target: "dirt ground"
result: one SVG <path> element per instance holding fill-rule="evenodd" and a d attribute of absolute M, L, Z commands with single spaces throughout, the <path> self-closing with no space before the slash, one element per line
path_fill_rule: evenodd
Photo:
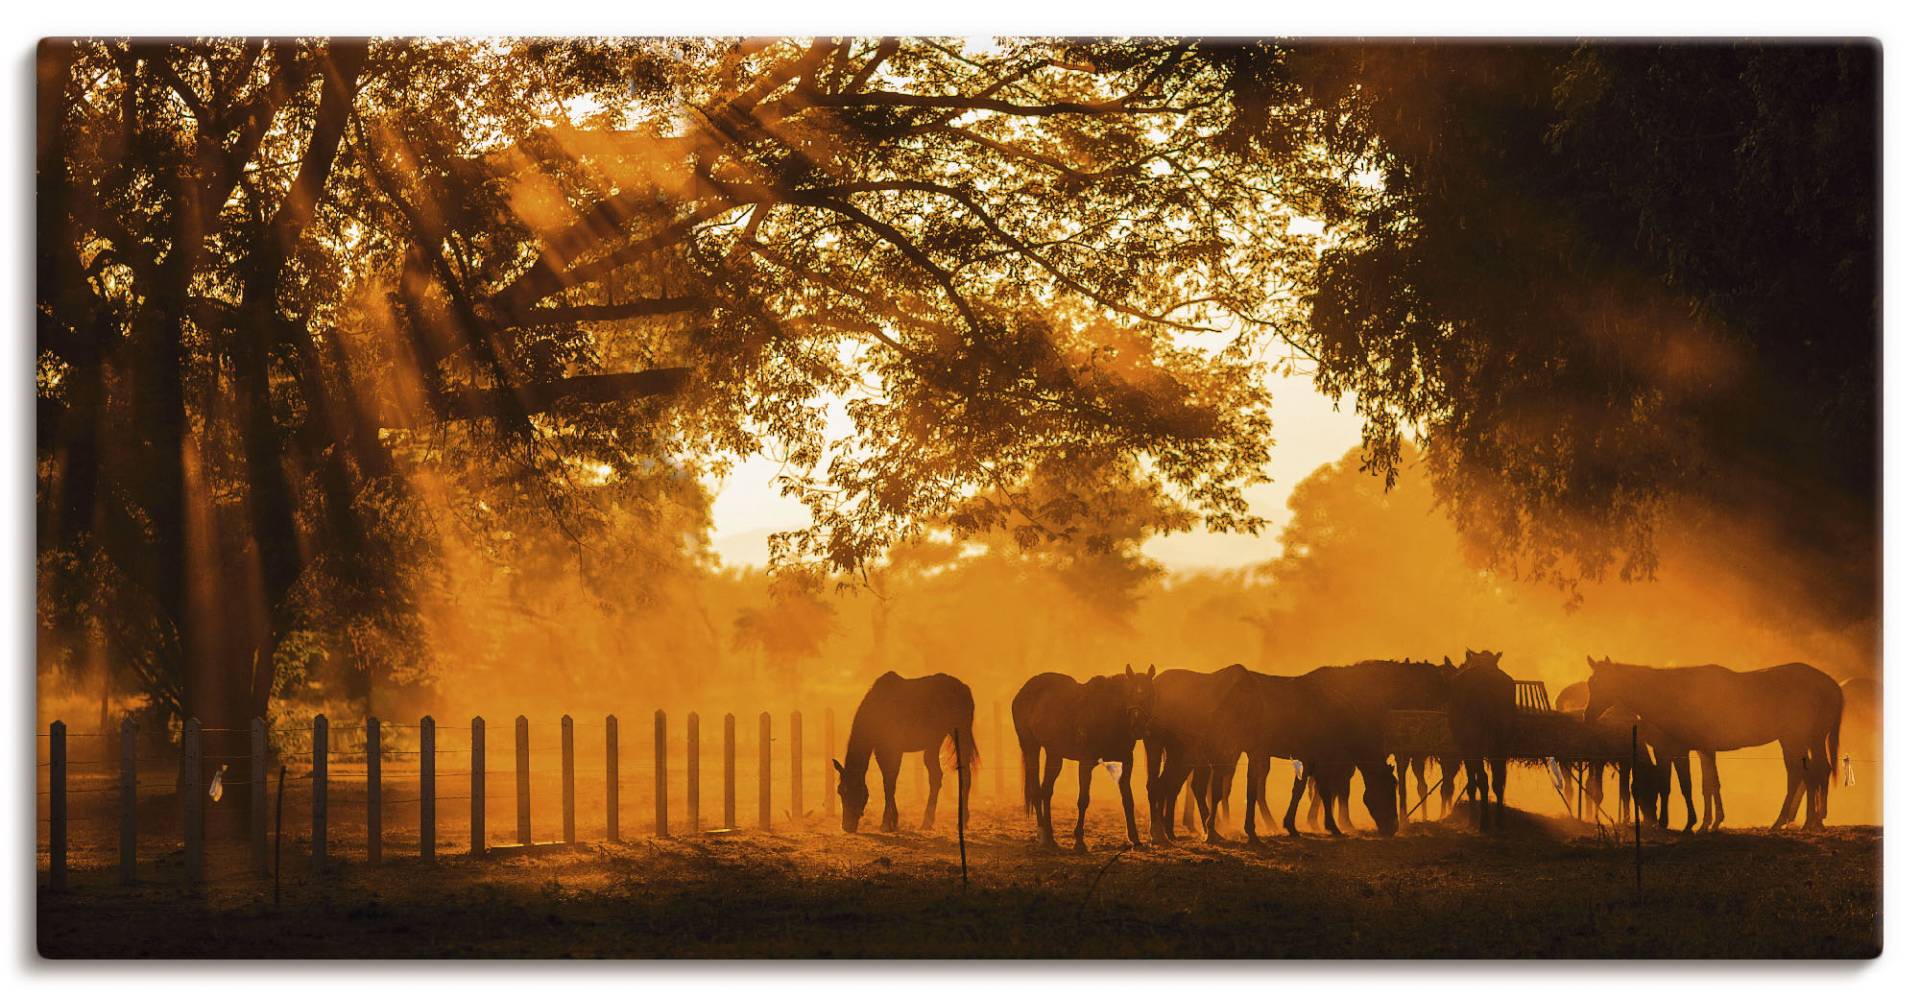
<path fill-rule="evenodd" d="M 1502 833 L 1482 837 L 1459 822 L 1413 824 L 1393 839 L 1308 837 L 1210 848 L 1188 836 L 1169 847 L 1125 851 L 1117 813 L 1090 813 L 1089 854 L 1041 851 L 1018 807 L 981 807 L 968 830 L 968 881 L 962 885 L 953 831 L 848 834 L 818 816 L 773 832 L 721 832 L 472 857 L 445 851 L 430 868 L 394 839 L 386 863 L 370 868 L 348 847 L 323 877 L 310 874 L 305 841 L 288 840 L 278 905 L 270 882 L 251 876 L 240 844 L 210 844 L 206 886 L 184 888 L 178 850 L 155 853 L 141 867 L 142 884 L 123 888 L 106 862 L 81 863 L 64 893 L 40 892 L 37 945 L 48 958 L 913 957 L 971 958 L 1874 957 L 1882 946 L 1881 830 L 1846 826 L 1818 833 L 1739 830 L 1692 836 L 1646 831 L 1642 885 L 1635 889 L 1632 839 L 1568 820 L 1521 815 Z M 442 847 L 463 847 L 465 836 L 448 827 Z"/>

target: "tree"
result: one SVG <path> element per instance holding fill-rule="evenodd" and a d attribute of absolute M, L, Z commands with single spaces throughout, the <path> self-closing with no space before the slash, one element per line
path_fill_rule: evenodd
<path fill-rule="evenodd" d="M 1322 391 L 1353 393 L 1367 422 L 1368 466 L 1392 475 L 1402 431 L 1410 425 L 1428 446 L 1435 486 L 1484 558 L 1538 578 L 1649 577 L 1658 559 L 1652 536 L 1674 500 L 1699 499 L 1798 549 L 1807 578 L 1824 578 L 1824 611 L 1853 620 L 1878 613 L 1879 336 L 1879 52 L 1872 45 L 1395 45 L 1296 48 L 1268 70 L 1293 135 L 1309 135 L 1364 182 L 1327 188 L 1331 246 L 1317 264 L 1305 341 Z"/>
<path fill-rule="evenodd" d="M 998 502 L 1041 458 L 1132 460 L 1140 479 L 1216 529 L 1253 526 L 1239 488 L 1259 476 L 1266 425 L 1257 358 L 1265 343 L 1288 334 L 1296 297 L 1287 269 L 1309 255 L 1283 169 L 1241 151 L 1232 71 L 1207 47 L 1185 42 L 1017 42 L 985 48 L 886 39 L 800 42 L 49 42 L 41 48 L 38 210 L 41 590 L 50 639 L 70 636 L 83 605 L 115 604 L 114 650 L 173 712 L 233 730 L 263 711 L 288 634 L 323 629 L 327 645 L 364 657 L 418 651 L 417 605 L 445 518 L 485 505 L 519 515 L 542 512 L 584 552 L 617 508 L 702 499 L 685 485 L 698 467 L 771 444 L 795 467 L 785 486 L 814 509 L 814 526 L 783 547 L 791 558 L 845 571 L 872 560 L 896 538 L 958 506 Z M 845 397 L 855 433 L 828 446 L 823 408 Z"/>

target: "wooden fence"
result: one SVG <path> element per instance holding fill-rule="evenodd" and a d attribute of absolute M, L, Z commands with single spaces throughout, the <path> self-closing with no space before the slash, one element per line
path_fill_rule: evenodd
<path fill-rule="evenodd" d="M 244 795 L 245 876 L 275 876 L 282 834 L 298 835 L 305 822 L 308 870 L 317 876 L 350 856 L 329 849 L 364 842 L 364 862 L 378 865 L 405 843 L 406 828 L 417 832 L 418 858 L 429 863 L 441 855 L 441 803 L 468 802 L 467 855 L 578 844 L 575 723 L 570 715 L 559 718 L 557 746 L 536 748 L 527 716 L 515 717 L 510 769 L 489 769 L 488 721 L 474 716 L 466 744 L 452 744 L 431 715 L 414 724 L 391 724 L 374 717 L 335 729 L 322 714 L 303 729 L 272 728 L 260 718 L 242 730 L 212 730 L 191 719 L 178 731 L 177 754 L 139 755 L 140 731 L 131 718 L 119 725 L 117 756 L 75 761 L 69 749 L 77 737 L 108 745 L 105 733 L 70 734 L 66 723 L 54 721 L 45 733 L 46 825 L 50 888 L 65 889 L 69 882 L 70 835 L 76 821 L 118 822 L 118 881 L 131 885 L 142 878 L 142 847 L 166 855 L 178 848 L 184 882 L 197 886 L 207 881 L 207 813 L 223 796 Z M 803 713 L 789 713 L 786 744 L 775 742 L 773 714 L 758 714 L 754 828 L 804 825 L 810 815 L 837 816 L 835 716 L 829 709 L 819 717 L 817 757 L 809 758 Z M 653 713 L 652 832 L 657 836 L 740 828 L 736 717 L 727 713 L 720 727 L 721 821 L 715 826 L 702 809 L 702 723 L 698 712 L 686 714 L 685 740 L 671 744 L 667 712 Z M 604 725 L 605 841 L 623 840 L 622 789 L 645 781 L 623 781 L 619 717 L 608 715 Z M 510 773 L 514 817 L 512 843 L 494 842 L 487 833 L 488 806 Z M 309 786 L 294 793 L 296 809 L 304 795 L 308 804 L 292 825 L 275 828 L 288 799 L 270 797 L 268 772 L 275 766 Z M 535 801 L 534 755 L 558 750 L 557 791 Z M 141 809 L 171 793 L 178 832 L 161 832 Z M 684 771 L 683 820 L 670 820 L 670 765 L 677 761 Z M 995 792 L 1004 784 L 1000 751 L 1002 719 L 996 711 L 979 718 L 992 726 Z M 92 815 L 75 816 L 70 797 L 91 793 L 118 798 L 114 804 L 93 807 Z M 775 812 L 776 753 L 785 755 L 788 809 Z M 536 813 L 551 825 L 554 800 L 559 807 L 557 839 L 538 839 Z M 206 745 L 238 744 L 246 753 L 209 753 Z M 819 808 L 807 810 L 808 789 L 818 790 Z M 155 768 L 171 769 L 167 779 L 154 778 Z M 457 794 L 460 775 L 466 775 L 466 794 Z M 210 791 L 212 778 L 222 778 L 219 794 Z M 244 784 L 225 779 L 234 768 Z M 466 754 L 465 772 L 454 759 Z"/>

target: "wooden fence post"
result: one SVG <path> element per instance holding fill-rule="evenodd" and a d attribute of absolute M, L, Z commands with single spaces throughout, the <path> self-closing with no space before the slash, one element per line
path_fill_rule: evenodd
<path fill-rule="evenodd" d="M 689 712 L 687 723 L 687 820 L 690 834 L 698 834 L 700 830 L 700 804 L 699 794 L 700 788 L 699 755 L 700 744 L 699 729 L 699 718 L 697 712 Z"/>
<path fill-rule="evenodd" d="M 759 828 L 768 831 L 771 827 L 771 715 L 763 711 L 759 717 L 759 759 L 758 802 Z"/>
<path fill-rule="evenodd" d="M 370 716 L 366 719 L 367 795 L 367 860 L 370 865 L 380 864 L 382 858 L 381 725 L 377 717 Z"/>
<path fill-rule="evenodd" d="M 471 726 L 470 796 L 470 855 L 479 856 L 485 854 L 485 792 L 486 788 L 485 723 L 482 717 L 474 717 Z"/>
<path fill-rule="evenodd" d="M 436 816 L 436 742 L 434 721 L 431 716 L 423 716 L 420 723 L 419 755 L 420 759 L 420 854 L 423 861 L 430 863 L 435 860 L 437 849 Z"/>
<path fill-rule="evenodd" d="M 574 725 L 570 715 L 563 715 L 561 723 L 561 754 L 563 837 L 564 843 L 571 844 L 576 843 L 574 769 Z"/>
<path fill-rule="evenodd" d="M 201 723 L 196 719 L 189 719 L 183 729 L 183 750 L 184 758 L 182 811 L 184 824 L 186 874 L 189 885 L 198 885 L 202 880 L 204 851 L 201 794 Z"/>
<path fill-rule="evenodd" d="M 253 871 L 263 878 L 270 873 L 267 848 L 267 802 L 266 783 L 267 749 L 266 725 L 263 717 L 254 717 L 250 722 L 250 770 L 248 780 L 250 798 L 250 824 L 249 831 Z"/>
<path fill-rule="evenodd" d="M 667 784 L 668 780 L 667 755 L 666 712 L 657 709 L 654 717 L 655 805 L 655 836 L 669 836 Z"/>
<path fill-rule="evenodd" d="M 327 854 L 327 787 L 330 740 L 328 721 L 324 715 L 316 715 L 313 722 L 312 763 L 312 832 L 311 861 L 316 875 L 324 872 Z"/>
<path fill-rule="evenodd" d="M 804 814 L 804 792 L 803 717 L 801 712 L 797 710 L 792 713 L 790 718 L 791 744 L 791 805 L 790 820 L 798 822 Z"/>
<path fill-rule="evenodd" d="M 515 719 L 516 830 L 516 839 L 522 846 L 531 844 L 530 785 L 530 752 L 528 720 L 522 714 Z"/>
<path fill-rule="evenodd" d="M 136 879 L 137 855 L 137 725 L 132 718 L 125 718 L 121 725 L 120 879 L 123 885 L 133 885 Z"/>
<path fill-rule="evenodd" d="M 49 725 L 49 821 L 50 889 L 63 891 L 67 883 L 67 748 L 66 723 L 56 720 Z"/>
<path fill-rule="evenodd" d="M 830 820 L 835 814 L 837 777 L 832 765 L 834 759 L 833 752 L 835 741 L 835 727 L 833 710 L 829 708 L 825 710 L 823 726 L 823 811 Z"/>
<path fill-rule="evenodd" d="M 606 717 L 605 729 L 606 759 L 606 806 L 607 836 L 610 842 L 619 842 L 621 838 L 619 820 L 620 799 L 618 733 L 618 720 L 611 714 Z"/>
<path fill-rule="evenodd" d="M 736 719 L 732 713 L 726 713 L 723 722 L 723 807 L 724 827 L 731 829 L 737 827 L 736 790 L 735 782 L 736 774 Z"/>

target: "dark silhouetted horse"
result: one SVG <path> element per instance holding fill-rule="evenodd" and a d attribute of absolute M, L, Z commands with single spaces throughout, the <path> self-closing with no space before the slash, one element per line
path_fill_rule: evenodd
<path fill-rule="evenodd" d="M 1696 822 L 1686 751 L 1722 751 L 1779 742 L 1787 779 L 1786 797 L 1773 827 L 1777 829 L 1795 818 L 1803 794 L 1806 800 L 1805 828 L 1818 829 L 1823 825 L 1828 791 L 1838 756 L 1843 699 L 1839 684 L 1826 674 L 1804 663 L 1790 663 L 1744 673 L 1715 665 L 1677 668 L 1653 668 L 1590 658 L 1588 717 L 1596 717 L 1615 707 L 1641 716 L 1656 731 L 1650 741 L 1657 761 L 1679 760 L 1674 768 L 1687 809 L 1687 830 Z"/>
<path fill-rule="evenodd" d="M 1120 761 L 1119 787 L 1129 843 L 1140 847 L 1131 783 L 1135 743 L 1149 732 L 1154 706 L 1154 667 L 1139 675 L 1129 665 L 1123 675 L 1097 676 L 1083 683 L 1064 674 L 1049 672 L 1032 677 L 1013 698 L 1011 706 L 1013 724 L 1022 755 L 1023 795 L 1028 812 L 1035 814 L 1042 846 L 1055 846 L 1050 800 L 1064 760 L 1078 761 L 1078 816 L 1074 834 L 1076 851 L 1085 852 L 1084 833 L 1093 770 L 1103 761 Z"/>
<path fill-rule="evenodd" d="M 1329 678 L 1324 672 L 1288 678 L 1248 671 L 1237 682 L 1224 703 L 1209 756 L 1248 755 L 1247 794 L 1244 827 L 1249 842 L 1259 840 L 1253 816 L 1262 800 L 1272 757 L 1301 759 L 1325 810 L 1325 829 L 1334 836 L 1344 835 L 1334 821 L 1335 789 L 1348 782 L 1357 767 L 1364 779 L 1363 801 L 1383 835 L 1395 833 L 1398 825 L 1392 768 L 1385 762 L 1385 716 L 1362 702 L 1351 701 L 1342 696 L 1342 681 Z M 1290 835 L 1298 833 L 1292 805 L 1283 824 Z M 1294 780 L 1293 805 L 1304 791 L 1306 779 Z M 1203 819 L 1211 817 L 1203 805 Z M 1209 840 L 1218 838 L 1210 828 Z"/>
<path fill-rule="evenodd" d="M 1192 782 L 1193 805 L 1203 796 L 1212 799 L 1209 780 L 1222 764 L 1228 778 L 1236 757 L 1214 757 L 1207 754 L 1221 707 L 1238 679 L 1249 672 L 1242 665 L 1231 665 L 1208 674 L 1179 668 L 1157 673 L 1153 680 L 1153 710 L 1145 740 L 1147 775 L 1149 828 L 1152 840 L 1167 841 L 1173 838 L 1174 812 L 1182 786 Z"/>
<path fill-rule="evenodd" d="M 1467 775 L 1466 798 L 1480 801 L 1480 830 L 1490 830 L 1501 822 L 1507 774 L 1507 751 L 1515 714 L 1514 680 L 1497 666 L 1502 653 L 1468 650 L 1462 666 L 1451 678 L 1448 697 L 1449 726 L 1453 738 L 1460 751 Z"/>
<path fill-rule="evenodd" d="M 898 830 L 896 784 L 903 753 L 922 752 L 928 780 L 928 794 L 921 829 L 931 829 L 942 782 L 942 747 L 958 730 L 959 742 L 952 745 L 952 762 L 977 767 L 979 756 L 973 734 L 974 702 L 968 685 L 943 672 L 909 680 L 890 670 L 874 682 L 855 712 L 845 751 L 845 762 L 835 761 L 844 831 L 856 832 L 869 798 L 865 775 L 870 761 L 877 761 L 881 771 L 885 801 L 881 829 L 890 832 Z M 962 779 L 958 803 L 961 822 L 966 820 L 972 778 Z"/>

